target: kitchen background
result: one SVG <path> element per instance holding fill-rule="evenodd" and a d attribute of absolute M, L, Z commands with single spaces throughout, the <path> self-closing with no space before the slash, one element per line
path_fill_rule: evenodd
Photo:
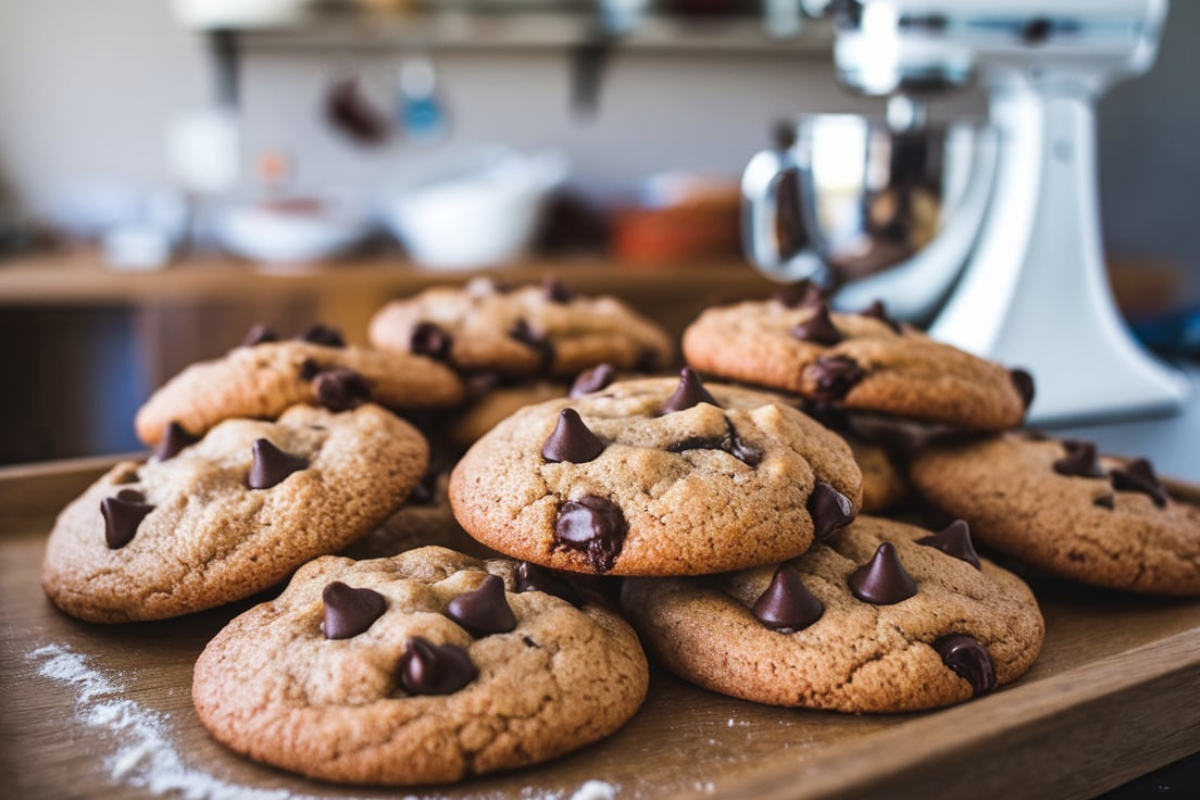
<path fill-rule="evenodd" d="M 752 154 L 770 144 L 777 121 L 802 112 L 881 111 L 883 105 L 846 94 L 835 83 L 828 42 L 817 36 L 810 46 L 617 48 L 599 65 L 601 82 L 593 109 L 579 108 L 578 51 L 561 45 L 485 45 L 462 41 L 428 47 L 415 38 L 390 40 L 394 46 L 356 45 L 354 37 L 248 37 L 239 64 L 240 194 L 260 193 L 266 183 L 294 195 L 334 192 L 369 201 L 431 162 L 476 145 L 496 142 L 530 154 L 549 147 L 565 155 L 571 194 L 598 217 L 637 198 L 650 177 L 670 172 L 735 181 Z M 184 29 L 169 3 L 158 0 L 0 0 L 0 224 L 13 251 L 28 237 L 12 233 L 16 223 L 74 241 L 139 220 L 150 209 L 170 208 L 180 195 L 179 169 L 167 151 L 179 145 L 181 126 L 201 112 L 211 116 L 220 91 L 209 39 Z M 137 448 L 127 420 L 160 375 L 137 356 L 136 344 L 165 326 L 211 355 L 226 349 L 241 333 L 211 330 L 229 317 L 141 307 L 111 300 L 30 303 L 4 296 L 5 262 L 0 259 L 0 349 L 6 376 L 0 413 L 23 422 L 0 437 L 0 464 Z M 1198 95 L 1200 2 L 1174 2 L 1156 67 L 1149 75 L 1115 86 L 1099 106 L 1100 175 L 1105 238 L 1108 252 L 1166 291 L 1172 306 L 1185 308 L 1200 299 L 1200 226 L 1195 221 L 1195 187 L 1200 185 L 1200 99 Z M 445 133 L 433 144 L 398 135 L 378 146 L 363 146 L 327 124 L 329 95 L 339 80 L 356 79 L 356 89 L 383 109 L 394 101 L 400 64 L 431 57 Z M 934 115 L 980 114 L 984 106 L 978 93 L 939 103 Z"/>

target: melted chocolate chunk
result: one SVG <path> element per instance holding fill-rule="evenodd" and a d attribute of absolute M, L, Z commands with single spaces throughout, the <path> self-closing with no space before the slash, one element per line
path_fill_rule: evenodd
<path fill-rule="evenodd" d="M 1082 441 L 1063 441 L 1067 453 L 1065 457 L 1054 462 L 1052 467 L 1056 473 L 1067 476 L 1082 477 L 1103 477 L 1105 473 L 1097 459 L 1097 450 L 1094 443 Z"/>
<path fill-rule="evenodd" d="M 804 377 L 814 385 L 812 395 L 815 399 L 826 402 L 841 401 L 866 375 L 865 371 L 853 358 L 837 355 L 835 356 L 823 356 L 804 368 Z"/>
<path fill-rule="evenodd" d="M 916 543 L 921 545 L 933 547 L 948 555 L 971 564 L 977 569 L 981 568 L 980 560 L 970 535 L 968 523 L 963 520 L 956 520 L 939 533 L 918 539 Z"/>
<path fill-rule="evenodd" d="M 1009 371 L 1011 380 L 1022 400 L 1023 405 L 1025 409 L 1029 408 L 1035 396 L 1035 383 L 1032 375 L 1028 371 L 1021 369 L 1014 369 Z"/>
<path fill-rule="evenodd" d="M 826 482 L 817 481 L 807 503 L 806 507 L 813 520 L 815 542 L 822 542 L 850 523 L 854 519 L 853 505 L 850 499 Z"/>
<path fill-rule="evenodd" d="M 902 329 L 898 322 L 888 316 L 884 302 L 877 299 L 866 308 L 859 312 L 860 316 L 876 319 L 885 323 L 896 333 L 901 333 Z"/>
<path fill-rule="evenodd" d="M 346 344 L 341 330 L 335 327 L 315 323 L 304 330 L 298 338 L 305 342 L 318 345 L 336 348 L 344 348 Z"/>
<path fill-rule="evenodd" d="M 823 287 L 809 280 L 803 280 L 796 284 L 777 291 L 772 295 L 773 299 L 792 309 L 815 307 L 828 301 L 828 293 Z"/>
<path fill-rule="evenodd" d="M 889 605 L 901 602 L 917 594 L 917 586 L 914 579 L 903 568 L 894 545 L 889 542 L 883 542 L 869 561 L 855 570 L 849 577 L 848 582 L 853 595 L 860 600 L 877 605 Z"/>
<path fill-rule="evenodd" d="M 989 654 L 982 644 L 972 637 L 964 634 L 953 634 L 938 639 L 933 646 L 946 666 L 971 684 L 975 696 L 987 693 L 995 687 L 996 681 L 994 664 Z"/>
<path fill-rule="evenodd" d="M 110 549 L 121 549 L 133 539 L 142 520 L 154 509 L 153 505 L 146 504 L 144 495 L 132 489 L 122 489 L 115 497 L 105 498 L 101 503 L 101 513 L 105 522 L 105 537 L 107 545 Z"/>
<path fill-rule="evenodd" d="M 569 391 L 569 397 L 574 398 L 604 389 L 612 383 L 616 376 L 616 370 L 611 364 L 603 363 L 579 373 Z"/>
<path fill-rule="evenodd" d="M 540 355 L 540 369 L 544 372 L 550 368 L 555 358 L 555 349 L 553 344 L 542 334 L 533 330 L 529 324 L 523 319 L 518 319 L 512 328 L 507 332 L 509 337 L 527 346 Z"/>
<path fill-rule="evenodd" d="M 575 296 L 573 292 L 555 276 L 551 275 L 547 275 L 543 282 L 543 295 L 546 300 L 552 303 L 563 304 L 569 303 Z"/>
<path fill-rule="evenodd" d="M 583 599 L 571 584 L 557 576 L 550 570 L 529 562 L 520 562 L 514 571 L 517 592 L 535 591 L 542 592 L 562 599 L 577 607 L 583 605 Z"/>
<path fill-rule="evenodd" d="M 323 368 L 315 361 L 311 359 L 305 359 L 299 366 L 298 373 L 301 380 L 310 381 L 323 371 Z"/>
<path fill-rule="evenodd" d="M 616 558 L 621 551 L 628 528 L 622 510 L 609 500 L 593 495 L 587 495 L 577 500 L 566 501 L 561 505 L 555 527 L 556 547 L 575 550 L 583 552 L 593 570 L 602 573 L 611 570 Z"/>
<path fill-rule="evenodd" d="M 1093 500 L 1093 504 L 1094 506 L 1111 510 L 1115 509 L 1115 495 L 1103 495 L 1105 496 L 1098 497 Z"/>
<path fill-rule="evenodd" d="M 173 421 L 168 424 L 164 436 L 155 453 L 159 461 L 165 461 L 171 459 L 184 449 L 200 441 L 201 437 L 193 436 L 177 422 Z"/>
<path fill-rule="evenodd" d="M 313 385 L 317 403 L 322 407 L 335 412 L 340 412 L 354 409 L 371 400 L 371 383 L 357 372 L 344 368 L 337 368 L 317 373 Z"/>
<path fill-rule="evenodd" d="M 281 450 L 264 437 L 253 442 L 253 459 L 247 482 L 250 489 L 268 489 L 281 482 L 294 472 L 308 468 L 308 462 L 305 458 L 289 454 Z"/>
<path fill-rule="evenodd" d="M 325 586 L 322 595 L 324 610 L 324 618 L 321 627 L 326 639 L 344 639 L 356 636 L 366 631 L 387 609 L 387 599 L 381 594 L 368 588 L 353 588 L 341 582 L 335 581 Z"/>
<path fill-rule="evenodd" d="M 453 620 L 475 637 L 480 638 L 487 635 L 512 631 L 517 626 L 517 620 L 506 598 L 504 580 L 495 575 L 487 575 L 477 589 L 455 596 L 447 605 L 446 616 Z"/>
<path fill-rule="evenodd" d="M 556 428 L 544 444 L 541 453 L 546 462 L 557 463 L 563 462 L 583 463 L 595 460 L 605 449 L 606 445 L 589 429 L 575 410 L 571 408 L 565 408 L 560 413 Z"/>
<path fill-rule="evenodd" d="M 441 361 L 447 360 L 451 350 L 453 342 L 452 336 L 442 328 L 432 322 L 419 322 L 413 329 L 410 335 L 409 345 L 411 352 Z"/>
<path fill-rule="evenodd" d="M 242 347 L 252 347 L 261 344 L 275 342 L 279 341 L 279 337 L 276 332 L 264 324 L 260 323 L 255 323 L 249 330 L 239 345 Z"/>
<path fill-rule="evenodd" d="M 749 466 L 755 467 L 760 464 L 764 455 L 763 451 L 741 440 L 732 422 L 726 419 L 727 431 L 722 437 L 692 437 L 667 446 L 668 452 L 680 453 L 692 450 L 720 450 L 728 453 Z"/>
<path fill-rule="evenodd" d="M 831 346 L 838 344 L 844 338 L 833 323 L 827 303 L 820 303 L 815 309 L 811 317 L 793 327 L 791 332 L 794 337 L 802 341 Z"/>
<path fill-rule="evenodd" d="M 478 675 L 478 670 L 472 662 L 466 650 L 455 645 L 435 645 L 420 637 L 415 637 L 408 640 L 406 648 L 399 661 L 400 682 L 405 691 L 413 695 L 432 695 L 449 694 L 459 690 L 474 680 Z"/>
<path fill-rule="evenodd" d="M 804 585 L 796 572 L 785 564 L 776 569 L 770 584 L 753 606 L 752 612 L 764 625 L 781 633 L 791 633 L 806 628 L 820 619 L 824 611 L 824 606 Z"/>
<path fill-rule="evenodd" d="M 1113 487 L 1116 491 L 1127 491 L 1140 492 L 1149 496 L 1157 507 L 1162 508 L 1166 506 L 1169 498 L 1165 487 L 1159 482 L 1149 461 L 1145 459 L 1137 459 L 1127 464 L 1124 469 L 1114 469 L 1110 475 Z"/>
<path fill-rule="evenodd" d="M 716 407 L 721 407 L 703 385 L 698 373 L 689 367 L 684 367 L 681 372 L 681 377 L 679 385 L 665 403 L 662 410 L 663 415 L 672 413 L 690 408 L 700 403 L 707 403 Z"/>

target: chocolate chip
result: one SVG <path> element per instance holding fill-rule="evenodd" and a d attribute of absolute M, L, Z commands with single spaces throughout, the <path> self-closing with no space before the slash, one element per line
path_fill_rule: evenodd
<path fill-rule="evenodd" d="M 564 304 L 569 303 L 574 297 L 574 293 L 554 275 L 547 275 L 543 282 L 543 294 L 546 300 L 553 303 Z"/>
<path fill-rule="evenodd" d="M 281 450 L 263 437 L 253 443 L 253 459 L 248 478 L 248 486 L 252 489 L 268 489 L 281 482 L 294 472 L 308 468 L 308 462 L 305 458 L 289 454 Z"/>
<path fill-rule="evenodd" d="M 1064 458 L 1057 460 L 1053 463 L 1053 470 L 1061 475 L 1077 477 L 1103 477 L 1105 473 L 1097 459 L 1097 450 L 1094 443 L 1083 441 L 1064 441 L 1063 444 L 1067 454 Z"/>
<path fill-rule="evenodd" d="M 541 452 L 544 459 L 552 463 L 568 462 L 573 463 L 583 463 L 595 460 L 605 449 L 606 445 L 589 429 L 575 410 L 570 408 L 564 408 L 560 413 L 556 428 L 544 444 Z"/>
<path fill-rule="evenodd" d="M 1035 385 L 1033 377 L 1028 371 L 1021 369 L 1012 369 L 1009 374 L 1012 382 L 1021 398 L 1024 408 L 1028 410 L 1035 396 Z"/>
<path fill-rule="evenodd" d="M 996 680 L 994 664 L 986 648 L 973 637 L 962 634 L 953 634 L 938 639 L 933 646 L 946 666 L 971 684 L 975 697 L 988 692 L 996 686 Z"/>
<path fill-rule="evenodd" d="M 491 634 L 513 631 L 518 623 L 506 597 L 504 580 L 495 575 L 487 575 L 477 589 L 456 596 L 447 605 L 446 616 L 453 620 L 475 637 L 479 638 Z"/>
<path fill-rule="evenodd" d="M 558 577 L 551 571 L 538 565 L 528 562 L 520 562 L 514 571 L 517 592 L 535 591 L 542 592 L 562 599 L 577 607 L 582 606 L 583 600 L 581 596 L 570 583 Z"/>
<path fill-rule="evenodd" d="M 828 301 L 828 294 L 824 288 L 808 279 L 796 284 L 777 291 L 772 295 L 773 299 L 792 309 L 815 307 Z"/>
<path fill-rule="evenodd" d="M 199 441 L 201 437 L 193 436 L 177 422 L 173 421 L 168 424 L 164 436 L 155 453 L 159 461 L 165 461 L 172 458 L 187 447 Z"/>
<path fill-rule="evenodd" d="M 620 508 L 607 499 L 593 495 L 586 495 L 577 500 L 565 501 L 560 508 L 555 526 L 555 538 L 557 547 L 582 551 L 586 556 L 591 567 L 597 572 L 609 572 L 622 548 L 627 530 L 627 523 Z"/>
<path fill-rule="evenodd" d="M 849 577 L 848 582 L 853 595 L 863 601 L 878 605 L 889 605 L 898 603 L 917 594 L 917 586 L 914 580 L 903 568 L 894 545 L 889 542 L 883 542 L 869 561 L 855 570 Z"/>
<path fill-rule="evenodd" d="M 255 323 L 249 330 L 239 345 L 242 347 L 251 347 L 265 343 L 277 342 L 279 338 L 278 334 L 264 324 L 260 323 Z"/>
<path fill-rule="evenodd" d="M 823 541 L 851 522 L 854 518 L 853 505 L 850 499 L 826 482 L 817 481 L 807 503 L 806 507 L 813 520 L 814 532 L 814 540 L 818 542 Z"/>
<path fill-rule="evenodd" d="M 540 355 L 540 367 L 541 371 L 547 371 L 553 363 L 555 356 L 555 349 L 553 343 L 546 339 L 544 335 L 536 331 L 523 319 L 519 319 L 507 333 L 509 337 L 525 345 Z"/>
<path fill-rule="evenodd" d="M 818 304 L 808 319 L 794 326 L 791 331 L 793 337 L 802 341 L 829 346 L 835 345 L 842 341 L 843 337 L 834 324 L 827 303 Z"/>
<path fill-rule="evenodd" d="M 820 357 L 814 362 L 806 366 L 803 373 L 805 379 L 813 385 L 812 396 L 821 401 L 840 401 L 867 375 L 864 369 L 850 357 L 839 355 L 828 355 Z"/>
<path fill-rule="evenodd" d="M 688 409 L 700 403 L 707 403 L 716 407 L 721 407 L 703 385 L 699 376 L 691 367 L 684 367 L 681 372 L 681 377 L 679 385 L 665 403 L 662 410 L 664 415 Z"/>
<path fill-rule="evenodd" d="M 414 327 L 410 335 L 409 344 L 411 352 L 438 360 L 443 361 L 447 360 L 452 349 L 453 339 L 449 333 L 439 326 L 430 322 L 419 322 Z"/>
<path fill-rule="evenodd" d="M 405 691 L 413 695 L 432 695 L 449 694 L 459 690 L 474 680 L 478 675 L 478 670 L 472 662 L 466 650 L 456 645 L 435 645 L 420 637 L 408 639 L 399 663 L 400 682 Z"/>
<path fill-rule="evenodd" d="M 902 333 L 901 325 L 888 316 L 884 302 L 877 299 L 866 308 L 859 312 L 860 316 L 876 319 L 888 325 L 895 333 Z"/>
<path fill-rule="evenodd" d="M 354 409 L 371 400 L 371 383 L 357 372 L 343 367 L 319 372 L 314 379 L 313 386 L 317 403 L 322 407 L 335 412 L 340 412 Z"/>
<path fill-rule="evenodd" d="M 368 588 L 353 588 L 338 580 L 325 586 L 322 595 L 324 607 L 324 619 L 320 627 L 327 639 L 344 639 L 356 636 L 366 631 L 387 609 L 387 599 L 381 594 Z"/>
<path fill-rule="evenodd" d="M 569 397 L 574 398 L 604 389 L 612 383 L 616 375 L 616 369 L 610 364 L 602 363 L 580 373 L 569 390 Z"/>
<path fill-rule="evenodd" d="M 1115 495 L 1105 495 L 1096 498 L 1092 501 L 1094 506 L 1111 510 L 1115 509 Z"/>
<path fill-rule="evenodd" d="M 1166 506 L 1169 498 L 1166 490 L 1158 480 L 1150 462 L 1145 459 L 1137 459 L 1127 464 L 1123 469 L 1114 469 L 1111 474 L 1113 488 L 1118 491 L 1131 491 L 1144 493 L 1149 496 L 1157 507 L 1162 508 Z"/>
<path fill-rule="evenodd" d="M 764 625 L 782 633 L 791 633 L 806 628 L 823 616 L 824 606 L 804 585 L 796 572 L 785 564 L 776 569 L 770 584 L 753 606 L 753 613 Z"/>
<path fill-rule="evenodd" d="M 314 323 L 303 331 L 298 338 L 302 341 L 312 344 L 336 348 L 344 348 L 346 344 L 341 330 L 335 327 Z"/>
<path fill-rule="evenodd" d="M 317 362 L 312 359 L 306 359 L 299 365 L 298 374 L 301 380 L 306 381 L 311 381 L 324 370 Z"/>
<path fill-rule="evenodd" d="M 971 564 L 978 570 L 981 566 L 979 557 L 974 547 L 967 522 L 963 520 L 956 520 L 939 533 L 918 539 L 916 543 L 921 545 L 933 547 L 948 555 Z"/>
<path fill-rule="evenodd" d="M 692 450 L 720 450 L 726 452 L 750 466 L 755 467 L 760 464 L 764 455 L 763 451 L 741 440 L 732 422 L 726 419 L 727 430 L 725 435 L 718 437 L 693 437 L 671 444 L 666 448 L 668 452 L 680 453 Z"/>
<path fill-rule="evenodd" d="M 115 497 L 105 498 L 101 503 L 101 512 L 105 522 L 105 538 L 109 549 L 121 549 L 133 539 L 142 520 L 154 509 L 153 505 L 146 504 L 144 495 L 132 489 L 122 489 Z"/>

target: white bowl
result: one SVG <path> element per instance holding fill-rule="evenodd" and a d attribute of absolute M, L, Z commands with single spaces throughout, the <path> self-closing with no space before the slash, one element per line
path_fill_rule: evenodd
<path fill-rule="evenodd" d="M 344 252 L 361 242 L 370 230 L 364 217 L 346 209 L 320 203 L 297 204 L 293 203 L 271 204 L 257 203 L 230 208 L 222 214 L 218 222 L 216 233 L 221 246 L 232 254 L 267 264 L 302 264 L 324 260 Z"/>

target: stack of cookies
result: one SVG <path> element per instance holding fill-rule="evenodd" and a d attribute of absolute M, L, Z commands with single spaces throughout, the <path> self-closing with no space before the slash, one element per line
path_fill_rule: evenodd
<path fill-rule="evenodd" d="M 290 342 L 259 328 L 223 359 L 190 367 L 157 392 L 137 415 L 137 432 L 156 451 L 146 463 L 120 463 L 63 511 L 48 543 L 41 581 L 52 600 L 67 613 L 95 623 L 165 619 L 246 598 L 291 578 L 282 594 L 232 619 L 195 664 L 193 695 L 199 718 L 216 739 L 255 759 L 320 779 L 363 784 L 435 784 L 545 761 L 616 732 L 637 710 L 650 687 L 648 659 L 706 689 L 761 703 L 858 713 L 921 710 L 967 700 L 1021 677 L 1040 653 L 1045 627 L 1033 592 L 1019 577 L 978 554 L 975 545 L 1070 579 L 1139 592 L 1200 595 L 1200 509 L 1174 499 L 1146 461 L 1100 458 L 1091 445 L 1015 432 L 1034 393 L 1031 376 L 968 355 L 891 320 L 879 303 L 858 314 L 833 313 L 818 290 L 706 310 L 683 334 L 683 369 L 658 378 L 675 352 L 667 333 L 613 298 L 584 298 L 550 278 L 541 286 L 509 288 L 484 279 L 390 303 L 370 323 L 373 350 L 347 346 L 336 331 L 316 326 Z M 904 522 L 879 515 L 899 505 Z"/>

